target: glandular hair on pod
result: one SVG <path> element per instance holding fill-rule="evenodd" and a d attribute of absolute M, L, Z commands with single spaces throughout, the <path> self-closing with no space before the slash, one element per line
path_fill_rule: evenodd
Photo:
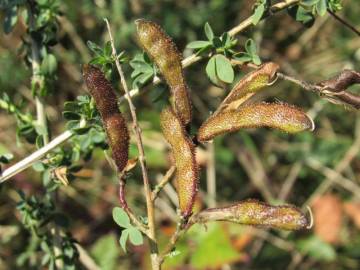
<path fill-rule="evenodd" d="M 105 77 L 102 71 L 93 65 L 83 65 L 83 78 L 88 89 L 95 102 L 96 107 L 100 114 L 104 129 L 107 135 L 109 147 L 112 151 L 112 156 L 119 172 L 122 172 L 128 162 L 129 140 L 129 135 L 126 122 L 118 107 L 117 100 L 114 90 L 110 82 Z"/>
<path fill-rule="evenodd" d="M 290 133 L 295 133 L 307 130 L 314 131 L 314 121 L 300 109 L 283 103 L 260 103 L 258 104 L 253 104 L 242 107 L 240 109 L 232 111 L 226 111 L 210 117 L 199 128 L 197 140 L 201 142 L 208 141 L 219 135 L 236 131 L 243 128 L 249 128 L 268 127 L 281 130 L 282 131 Z"/>
<path fill-rule="evenodd" d="M 172 40 L 159 25 L 151 21 L 141 19 L 135 21 L 137 32 L 137 36 L 140 44 L 157 66 L 170 88 L 171 94 L 171 103 L 173 108 L 177 115 L 181 118 L 182 122 L 186 125 L 191 121 L 192 108 L 187 86 L 183 72 L 182 63 L 181 64 L 182 57 L 177 48 Z"/>
<path fill-rule="evenodd" d="M 179 206 L 182 216 L 185 218 L 189 217 L 192 213 L 192 211 L 198 189 L 198 167 L 196 162 L 195 149 L 194 144 L 187 135 L 182 122 L 174 112 L 171 107 L 165 107 L 160 114 L 160 122 L 162 131 L 166 140 L 170 144 L 175 163 L 176 171 L 176 186 L 179 202 Z"/>
<path fill-rule="evenodd" d="M 193 216 L 191 221 L 194 223 L 204 223 L 212 221 L 227 221 L 247 225 L 259 226 L 275 228 L 285 230 L 297 230 L 309 228 L 309 222 L 306 217 L 301 211 L 301 210 L 291 205 L 274 206 L 255 200 L 246 200 L 227 206 L 216 208 L 211 208 L 204 210 Z"/>
<path fill-rule="evenodd" d="M 279 65 L 272 62 L 268 62 L 263 64 L 255 70 L 245 75 L 232 89 L 228 95 L 224 100 L 221 105 L 223 107 L 228 105 L 243 97 L 248 94 L 257 92 L 261 90 L 267 86 L 272 83 L 276 76 L 276 74 L 279 69 Z"/>

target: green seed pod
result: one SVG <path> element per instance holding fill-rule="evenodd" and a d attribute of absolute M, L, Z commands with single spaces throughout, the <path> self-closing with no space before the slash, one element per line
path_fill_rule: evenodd
<path fill-rule="evenodd" d="M 176 185 L 179 201 L 179 207 L 184 218 L 188 217 L 192 214 L 192 210 L 198 189 L 198 167 L 196 163 L 195 148 L 192 142 L 186 133 L 182 123 L 180 120 L 170 107 L 167 107 L 161 112 L 160 117 L 161 128 L 165 138 L 167 140 L 171 147 L 175 163 L 176 171 Z"/>
<path fill-rule="evenodd" d="M 295 133 L 307 130 L 314 130 L 314 121 L 309 117 L 300 109 L 286 104 L 280 104 L 274 103 L 272 104 L 262 103 L 245 106 L 238 110 L 234 111 L 228 111 L 222 112 L 214 116 L 210 116 L 202 125 L 199 129 L 198 134 L 198 140 L 202 142 L 212 140 L 215 136 L 236 131 L 243 128 L 247 128 L 268 127 L 278 129 L 285 132 L 291 133 Z"/>
<path fill-rule="evenodd" d="M 125 119 L 123 117 L 117 105 L 117 99 L 111 84 L 105 77 L 101 70 L 91 65 L 83 65 L 83 77 L 89 91 L 95 101 L 96 107 L 100 114 L 108 138 L 108 142 L 112 152 L 112 156 L 119 172 L 122 172 L 126 165 L 128 160 L 129 142 L 129 135 Z"/>
<path fill-rule="evenodd" d="M 236 109 L 239 105 L 236 103 L 241 103 L 248 98 L 270 84 L 274 78 L 279 68 L 278 64 L 271 62 L 262 64 L 259 68 L 254 71 L 249 73 L 242 78 L 233 88 L 228 95 L 224 100 L 220 106 L 220 110 L 227 110 Z"/>
<path fill-rule="evenodd" d="M 184 76 L 181 62 L 182 58 L 177 48 L 169 36 L 162 30 L 160 26 L 153 22 L 141 19 L 136 20 L 137 34 L 139 42 L 142 47 L 158 67 L 161 73 L 169 86 L 172 95 L 171 102 L 174 110 L 186 126 L 191 120 L 191 104 L 187 87 Z"/>
<path fill-rule="evenodd" d="M 230 206 L 218 208 L 212 208 L 204 210 L 197 214 L 192 218 L 191 222 L 196 223 L 205 223 L 211 221 L 227 221 L 247 225 L 263 226 L 285 230 L 297 230 L 304 229 L 309 227 L 309 222 L 305 216 L 298 208 L 289 205 L 279 206 L 273 206 L 254 200 L 249 200 L 237 203 Z"/>

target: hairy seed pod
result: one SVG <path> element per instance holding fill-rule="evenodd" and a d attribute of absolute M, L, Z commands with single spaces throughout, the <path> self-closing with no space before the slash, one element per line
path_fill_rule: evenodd
<path fill-rule="evenodd" d="M 160 114 L 160 118 L 161 128 L 165 138 L 167 140 L 171 147 L 174 158 L 176 170 L 176 185 L 179 201 L 179 206 L 182 216 L 186 218 L 191 215 L 195 199 L 198 189 L 198 167 L 196 163 L 195 151 L 193 143 L 187 135 L 181 121 L 170 107 L 166 107 Z"/>
<path fill-rule="evenodd" d="M 196 223 L 205 223 L 211 221 L 227 221 L 247 225 L 251 225 L 269 227 L 286 230 L 297 230 L 307 228 L 309 227 L 309 222 L 305 216 L 298 208 L 289 205 L 279 206 L 273 206 L 254 200 L 247 200 L 226 207 L 206 209 L 197 214 L 192 218 L 191 222 Z"/>
<path fill-rule="evenodd" d="M 119 172 L 122 172 L 126 165 L 128 160 L 129 142 L 129 135 L 126 122 L 119 109 L 117 103 L 117 99 L 111 83 L 107 80 L 101 70 L 91 65 L 83 65 L 83 77 L 89 91 L 95 101 L 96 107 L 99 112 L 108 138 L 108 142 L 112 152 L 112 156 Z"/>
<path fill-rule="evenodd" d="M 220 106 L 220 110 L 222 109 L 226 110 L 231 109 L 235 109 L 238 107 L 237 103 L 239 102 L 241 103 L 248 98 L 268 85 L 273 81 L 277 71 L 279 70 L 279 65 L 272 62 L 262 64 L 257 70 L 251 72 L 246 75 L 235 85 L 226 98 L 225 98 Z"/>
<path fill-rule="evenodd" d="M 203 123 L 198 132 L 198 140 L 202 142 L 211 140 L 218 135 L 236 131 L 243 128 L 247 128 L 268 127 L 278 129 L 285 132 L 291 133 L 295 133 L 307 130 L 314 131 L 314 123 L 312 119 L 306 115 L 303 111 L 296 107 L 281 103 L 274 103 L 270 104 L 266 103 L 261 103 L 257 104 L 253 104 L 242 107 L 240 110 L 232 111 L 226 111 L 209 118 Z"/>
<path fill-rule="evenodd" d="M 155 62 L 170 88 L 171 94 L 172 94 L 171 101 L 174 110 L 186 126 L 191 121 L 191 104 L 187 87 L 184 76 L 181 62 L 182 58 L 177 48 L 169 36 L 163 31 L 159 25 L 153 22 L 142 19 L 136 20 L 137 33 L 138 39 L 140 44 L 153 61 Z"/>

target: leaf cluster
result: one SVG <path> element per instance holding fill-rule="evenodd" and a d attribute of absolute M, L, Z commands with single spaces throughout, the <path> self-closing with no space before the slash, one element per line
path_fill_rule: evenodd
<path fill-rule="evenodd" d="M 134 245 L 142 245 L 143 243 L 143 237 L 140 231 L 130 223 L 130 220 L 127 214 L 123 209 L 119 207 L 115 207 L 112 212 L 113 220 L 122 228 L 123 228 L 121 232 L 121 236 L 119 240 L 120 245 L 126 253 L 126 244 L 128 240 Z"/>

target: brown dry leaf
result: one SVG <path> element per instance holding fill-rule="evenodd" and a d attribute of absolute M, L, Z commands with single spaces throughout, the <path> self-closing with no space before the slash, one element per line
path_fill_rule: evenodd
<path fill-rule="evenodd" d="M 331 244 L 338 243 L 340 239 L 339 239 L 342 220 L 343 216 L 342 203 L 338 196 L 332 194 L 328 194 L 319 197 L 315 200 L 313 204 L 314 224 L 314 228 L 315 234 L 321 238 L 324 241 Z"/>
<path fill-rule="evenodd" d="M 358 228 L 360 229 L 360 202 L 347 202 L 349 203 L 344 203 L 344 208 L 345 212 L 352 220 L 357 227 Z"/>

